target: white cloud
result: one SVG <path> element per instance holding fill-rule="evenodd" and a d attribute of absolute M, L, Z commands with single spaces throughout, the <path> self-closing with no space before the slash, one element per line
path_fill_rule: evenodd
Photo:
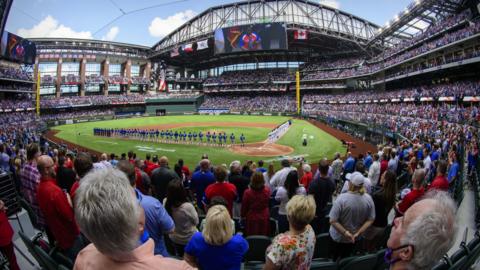
<path fill-rule="evenodd" d="M 106 35 L 101 38 L 102 40 L 113 41 L 116 37 L 119 32 L 119 27 L 115 26 L 111 28 L 110 29 Z"/>
<path fill-rule="evenodd" d="M 93 37 L 90 31 L 83 31 L 77 32 L 71 28 L 59 23 L 56 19 L 49 15 L 46 17 L 36 25 L 29 29 L 22 28 L 18 29 L 17 33 L 18 35 L 26 38 L 31 37 L 68 38 L 90 39 L 94 38 Z"/>
<path fill-rule="evenodd" d="M 149 28 L 149 32 L 151 36 L 160 38 L 165 36 L 180 26 L 187 21 L 195 16 L 197 14 L 192 10 L 185 10 L 187 11 L 180 12 L 166 18 L 155 17 L 151 22 Z"/>
<path fill-rule="evenodd" d="M 319 0 L 319 3 L 323 5 L 328 6 L 333 8 L 338 9 L 340 8 L 340 4 L 338 0 Z"/>

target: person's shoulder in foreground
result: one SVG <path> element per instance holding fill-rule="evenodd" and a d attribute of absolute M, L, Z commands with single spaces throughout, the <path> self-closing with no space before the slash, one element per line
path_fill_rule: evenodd
<path fill-rule="evenodd" d="M 197 269 L 192 267 L 184 261 L 171 258 L 163 257 L 162 256 L 153 254 L 154 242 L 150 239 L 143 245 L 136 249 L 134 253 L 126 255 L 123 259 L 114 260 L 106 256 L 97 250 L 94 244 L 91 244 L 82 250 L 76 258 L 74 270 L 91 269 L 89 270 L 98 269 L 120 269 L 159 269 L 186 270 Z"/>

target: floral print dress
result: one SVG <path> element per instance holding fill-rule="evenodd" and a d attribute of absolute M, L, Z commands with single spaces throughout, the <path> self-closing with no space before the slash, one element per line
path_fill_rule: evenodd
<path fill-rule="evenodd" d="M 310 267 L 314 252 L 316 237 L 311 225 L 307 225 L 306 230 L 302 233 L 298 235 L 291 235 L 287 233 L 283 233 L 278 235 L 274 238 L 272 244 L 267 249 L 267 258 L 271 260 L 273 264 L 284 269 L 308 270 Z"/>

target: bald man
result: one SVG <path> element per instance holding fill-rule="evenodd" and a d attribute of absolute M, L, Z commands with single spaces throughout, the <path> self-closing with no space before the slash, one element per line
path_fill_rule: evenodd
<path fill-rule="evenodd" d="M 154 194 L 157 199 L 158 199 L 161 203 L 166 196 L 166 190 L 169 182 L 179 177 L 175 172 L 168 167 L 168 157 L 162 156 L 159 160 L 159 167 L 152 171 L 151 182 Z"/>
<path fill-rule="evenodd" d="M 425 269 L 431 269 L 444 255 L 454 244 L 456 232 L 456 225 L 455 218 L 456 207 L 455 203 L 447 192 L 438 191 L 428 192 L 424 199 L 417 202 L 408 209 L 403 217 L 396 218 L 387 244 L 387 250 L 385 256 L 385 261 L 390 264 L 390 270 L 416 269 L 418 270 Z"/>
<path fill-rule="evenodd" d="M 44 216 L 48 227 L 53 235 L 55 239 L 60 252 L 74 261 L 78 253 L 84 246 L 80 236 L 79 231 L 74 218 L 74 213 L 68 193 L 56 185 L 55 176 L 54 162 L 52 158 L 46 155 L 42 155 L 37 160 L 37 167 L 41 177 L 39 186 L 37 192 L 37 198 L 40 210 Z"/>

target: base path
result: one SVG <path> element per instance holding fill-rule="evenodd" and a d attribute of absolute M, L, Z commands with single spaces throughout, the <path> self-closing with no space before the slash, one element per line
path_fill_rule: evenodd
<path fill-rule="evenodd" d="M 258 143 L 253 143 L 247 144 L 243 147 L 239 145 L 236 145 L 230 148 L 234 153 L 250 156 L 276 156 L 287 155 L 293 152 L 295 150 L 288 146 L 263 142 Z"/>

